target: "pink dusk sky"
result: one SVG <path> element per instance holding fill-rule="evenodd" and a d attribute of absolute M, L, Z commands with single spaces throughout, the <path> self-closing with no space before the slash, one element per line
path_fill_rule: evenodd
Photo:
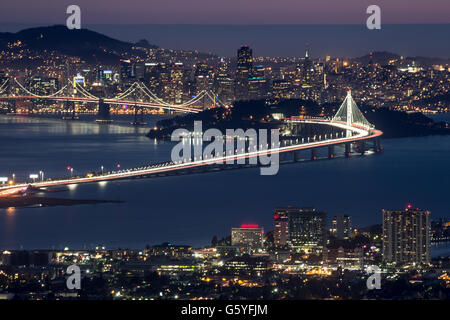
<path fill-rule="evenodd" d="M 312 0 L 308 1 L 302 0 L 123 0 L 119 1 L 107 0 L 2 0 L 0 4 L 0 23 L 45 23 L 57 24 L 65 22 L 67 6 L 73 4 L 79 5 L 82 13 L 82 23 L 89 24 L 356 24 L 365 23 L 367 18 L 366 9 L 369 5 L 374 4 L 380 6 L 382 23 L 389 24 L 427 24 L 450 23 L 450 0 Z"/>

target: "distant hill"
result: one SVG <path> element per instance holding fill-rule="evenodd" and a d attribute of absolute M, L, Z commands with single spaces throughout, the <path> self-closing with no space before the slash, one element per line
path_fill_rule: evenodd
<path fill-rule="evenodd" d="M 413 61 L 419 65 L 423 65 L 428 66 L 435 64 L 446 64 L 450 62 L 450 59 L 439 58 L 431 57 L 404 57 L 406 62 L 411 62 Z M 373 62 L 378 63 L 381 65 L 387 65 L 389 60 L 396 59 L 400 59 L 401 55 L 389 52 L 384 51 L 380 52 L 372 52 L 372 58 Z M 370 59 L 370 54 L 367 55 L 354 59 L 364 64 L 368 64 Z"/>
<path fill-rule="evenodd" d="M 16 33 L 0 33 L 0 50 L 6 49 L 8 43 L 22 42 L 22 47 L 37 51 L 46 50 L 53 50 L 66 55 L 79 57 L 88 62 L 100 61 L 104 63 L 112 63 L 117 62 L 122 53 L 132 50 L 133 44 L 117 40 L 87 29 L 73 30 L 69 30 L 66 26 L 60 25 L 55 26 L 32 28 L 23 30 Z M 139 45 L 148 48 L 158 48 L 154 45 L 151 45 L 145 40 L 141 40 Z"/>
<path fill-rule="evenodd" d="M 390 59 L 398 59 L 401 57 L 398 55 L 393 53 L 387 52 L 373 52 L 372 55 L 372 59 L 374 63 L 378 63 L 382 65 L 386 65 Z M 368 64 L 370 59 L 370 53 L 366 55 L 355 59 L 356 60 L 363 63 L 364 64 Z"/>

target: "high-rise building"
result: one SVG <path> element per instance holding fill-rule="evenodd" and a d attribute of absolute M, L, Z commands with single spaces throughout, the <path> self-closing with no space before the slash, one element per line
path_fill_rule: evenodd
<path fill-rule="evenodd" d="M 273 82 L 272 80 L 271 96 L 275 99 L 287 99 L 291 98 L 291 89 L 292 85 L 290 81 L 286 80 L 274 80 Z"/>
<path fill-rule="evenodd" d="M 404 210 L 383 210 L 383 259 L 385 262 L 399 264 L 428 264 L 430 260 L 430 212 L 426 210 L 415 209 L 410 205 Z"/>
<path fill-rule="evenodd" d="M 184 68 L 183 63 L 176 63 L 168 66 L 169 77 L 168 81 L 164 85 L 164 95 L 163 95 L 167 102 L 172 103 L 178 104 L 182 103 L 183 96 L 184 80 Z"/>
<path fill-rule="evenodd" d="M 252 70 L 253 64 L 252 50 L 247 46 L 243 46 L 238 50 L 237 57 L 237 65 L 235 77 L 235 100 L 245 100 L 249 99 L 249 80 L 250 74 Z"/>
<path fill-rule="evenodd" d="M 252 67 L 249 77 L 248 81 L 249 85 L 249 94 L 248 92 L 249 99 L 262 99 L 266 97 L 267 89 L 267 84 L 265 76 L 265 69 L 262 65 L 257 65 Z"/>
<path fill-rule="evenodd" d="M 296 251 L 303 251 L 309 253 L 321 253 L 326 242 L 326 212 L 317 211 L 313 208 L 286 207 L 288 208 L 277 208 L 275 211 L 275 219 L 274 242 L 277 247 L 286 245 Z"/>
<path fill-rule="evenodd" d="M 232 78 L 227 74 L 223 73 L 219 73 L 221 74 L 217 74 L 214 80 L 214 92 L 218 95 L 219 99 L 225 103 L 226 104 L 231 104 L 233 100 L 234 96 L 234 82 Z"/>
<path fill-rule="evenodd" d="M 158 92 L 159 82 L 159 71 L 160 67 L 158 63 L 154 62 L 148 62 L 143 66 L 145 66 L 144 73 L 144 84 L 148 87 L 150 91 L 156 94 Z"/>
<path fill-rule="evenodd" d="M 125 60 L 121 59 L 120 64 L 120 77 L 121 83 L 125 85 L 133 82 L 135 76 L 133 66 L 130 60 Z"/>
<path fill-rule="evenodd" d="M 221 59 L 214 77 L 214 84 L 213 89 L 214 93 L 218 96 L 221 101 L 226 104 L 231 104 L 234 99 L 234 80 L 227 71 L 228 71 L 228 65 L 223 58 Z"/>
<path fill-rule="evenodd" d="M 349 239 L 351 235 L 351 220 L 350 216 L 342 214 L 337 214 L 339 215 L 334 216 L 332 220 L 332 234 L 338 239 Z"/>
<path fill-rule="evenodd" d="M 205 90 L 209 90 L 212 88 L 214 77 L 213 78 L 214 72 L 214 71 L 213 67 L 205 63 L 199 63 L 196 67 L 194 74 L 194 79 L 195 93 L 198 95 L 201 91 Z"/>
<path fill-rule="evenodd" d="M 295 73 L 293 84 L 296 89 L 298 97 L 305 100 L 310 100 L 317 101 L 318 95 L 314 88 L 315 82 L 315 66 L 310 58 L 309 49 L 309 43 L 306 44 L 305 56 L 302 63 L 298 64 Z M 323 70 L 323 65 L 319 69 Z"/>
<path fill-rule="evenodd" d="M 311 84 L 313 68 L 312 63 L 309 56 L 309 44 L 306 44 L 305 56 L 303 64 L 303 80 L 304 84 Z"/>
<path fill-rule="evenodd" d="M 263 228 L 253 224 L 243 224 L 238 228 L 232 228 L 231 243 L 234 246 L 239 246 L 248 248 L 253 250 L 257 249 L 261 249 L 263 246 L 263 240 L 264 230 Z"/>
<path fill-rule="evenodd" d="M 288 214 L 291 210 L 291 208 L 276 208 L 274 216 L 274 241 L 275 247 L 282 247 L 288 244 L 289 235 L 288 228 L 288 220 L 289 214 Z M 292 208 L 294 212 L 296 208 Z"/>

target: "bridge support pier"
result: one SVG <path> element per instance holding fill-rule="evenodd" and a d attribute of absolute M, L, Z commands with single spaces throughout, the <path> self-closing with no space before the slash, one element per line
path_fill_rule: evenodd
<path fill-rule="evenodd" d="M 141 125 L 145 124 L 144 119 L 144 108 L 140 106 L 135 105 L 134 108 L 134 120 L 132 124 L 135 125 Z"/>
<path fill-rule="evenodd" d="M 333 147 L 332 145 L 328 147 L 328 157 L 329 159 L 333 159 L 334 157 L 334 145 Z"/>
<path fill-rule="evenodd" d="M 68 117 L 63 117 L 63 119 L 69 119 L 73 120 L 77 119 L 77 117 L 75 107 L 75 102 L 67 100 L 64 103 L 64 110 L 67 112 L 71 112 L 71 114 L 70 118 Z"/>
<path fill-rule="evenodd" d="M 373 140 L 373 148 L 376 153 L 382 152 L 381 151 L 382 149 L 380 144 L 380 140 L 381 139 L 377 138 Z"/>
<path fill-rule="evenodd" d="M 361 141 L 360 144 L 360 154 L 363 155 L 364 155 L 366 146 L 365 143 L 365 141 Z"/>
<path fill-rule="evenodd" d="M 107 104 L 105 104 L 103 99 L 100 99 L 99 102 L 99 106 L 97 116 L 97 120 L 95 121 L 102 122 L 111 122 L 110 113 L 110 106 Z"/>
<path fill-rule="evenodd" d="M 311 160 L 317 160 L 317 149 L 311 149 Z"/>
<path fill-rule="evenodd" d="M 16 108 L 16 101 L 14 100 L 10 100 L 8 103 L 8 113 L 16 113 L 17 109 Z"/>
<path fill-rule="evenodd" d="M 294 161 L 297 162 L 301 160 L 301 155 L 300 150 L 296 150 L 295 152 L 294 150 Z"/>
<path fill-rule="evenodd" d="M 346 157 L 350 157 L 351 155 L 351 143 L 346 143 L 345 146 L 345 155 Z"/>

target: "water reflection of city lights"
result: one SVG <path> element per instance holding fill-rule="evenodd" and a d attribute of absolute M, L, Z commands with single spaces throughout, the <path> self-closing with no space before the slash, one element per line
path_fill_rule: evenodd
<path fill-rule="evenodd" d="M 76 184 L 72 184 L 68 185 L 69 190 L 75 190 L 78 185 Z"/>

